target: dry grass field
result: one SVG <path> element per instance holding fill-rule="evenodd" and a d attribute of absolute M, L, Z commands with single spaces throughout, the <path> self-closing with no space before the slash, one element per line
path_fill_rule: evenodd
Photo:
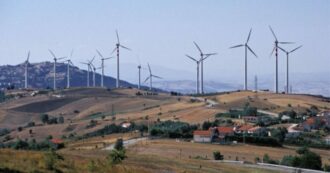
<path fill-rule="evenodd" d="M 138 154 L 147 154 L 167 157 L 175 159 L 180 157 L 186 159 L 193 158 L 197 156 L 206 157 L 204 158 L 213 159 L 213 151 L 220 151 L 224 156 L 224 160 L 236 160 L 236 156 L 240 161 L 245 161 L 249 162 L 254 163 L 256 157 L 263 158 L 264 154 L 268 154 L 272 159 L 280 160 L 286 155 L 295 155 L 297 148 L 293 147 L 285 147 L 281 148 L 267 147 L 243 144 L 231 145 L 204 144 L 200 143 L 195 143 L 172 140 L 153 140 L 146 142 L 141 142 L 130 148 Z M 330 164 L 330 150 L 311 149 L 311 151 L 315 152 L 321 155 L 324 164 Z"/>

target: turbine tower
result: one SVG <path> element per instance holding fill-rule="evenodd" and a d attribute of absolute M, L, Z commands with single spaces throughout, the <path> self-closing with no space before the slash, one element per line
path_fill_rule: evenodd
<path fill-rule="evenodd" d="M 161 77 L 154 75 L 153 76 L 149 63 L 148 65 L 149 73 L 149 77 L 147 77 L 144 82 L 144 83 L 149 80 L 149 90 L 152 91 L 152 79 L 153 77 L 157 78 L 162 79 Z"/>
<path fill-rule="evenodd" d="M 277 93 L 279 92 L 278 87 L 278 48 L 279 46 L 277 45 L 282 44 L 292 44 L 292 42 L 279 42 L 272 28 L 271 27 L 270 25 L 269 28 L 271 32 L 275 39 L 274 43 L 274 47 L 271 53 L 271 56 L 275 50 L 276 63 L 275 68 L 275 92 Z"/>
<path fill-rule="evenodd" d="M 104 57 L 97 49 L 96 51 L 101 58 L 101 63 L 102 61 L 101 66 L 102 70 L 101 81 L 101 87 L 104 87 L 104 61 L 109 59 L 114 57 L 110 57 L 104 58 Z"/>
<path fill-rule="evenodd" d="M 64 62 L 67 62 L 67 88 L 70 88 L 70 65 L 74 66 L 73 65 L 73 64 L 71 60 L 72 59 L 73 51 L 73 49 L 70 54 L 70 59 L 69 59 Z"/>
<path fill-rule="evenodd" d="M 67 64 L 67 88 L 70 88 L 70 65 L 74 66 L 71 60 L 69 59 L 70 60 L 66 60 Z"/>
<path fill-rule="evenodd" d="M 212 53 L 204 54 L 196 42 L 193 42 L 200 53 L 200 57 L 201 71 L 201 93 L 204 94 L 204 84 L 203 69 L 203 62 L 206 56 L 216 55 L 218 53 Z"/>
<path fill-rule="evenodd" d="M 199 94 L 199 87 L 200 89 L 199 82 L 199 67 L 201 60 L 197 60 L 194 58 L 188 55 L 186 55 L 187 57 L 196 62 L 197 66 L 197 71 L 196 86 L 196 94 Z"/>
<path fill-rule="evenodd" d="M 244 44 L 241 44 L 230 47 L 231 49 L 234 48 L 243 47 L 244 45 L 245 51 L 245 75 L 244 90 L 248 90 L 247 77 L 247 50 L 249 50 L 257 59 L 257 55 L 254 52 L 249 46 L 248 43 L 251 35 L 252 29 L 250 29 L 250 31 L 246 41 Z"/>
<path fill-rule="evenodd" d="M 278 47 L 279 49 L 286 53 L 287 59 L 287 64 L 286 79 L 286 92 L 287 94 L 290 93 L 289 86 L 290 86 L 289 81 L 289 54 L 297 50 L 302 47 L 302 45 L 298 47 L 297 47 L 294 49 L 290 51 L 286 51 L 286 50 L 280 47 Z"/>
<path fill-rule="evenodd" d="M 29 88 L 28 87 L 28 68 L 29 64 L 30 50 L 27 55 L 27 58 L 25 62 L 25 89 Z"/>
<path fill-rule="evenodd" d="M 90 85 L 90 81 L 89 83 L 90 79 L 89 81 L 89 75 L 90 65 L 87 61 L 87 63 L 85 62 L 81 62 L 81 64 L 83 64 L 87 65 L 87 85 L 85 86 L 89 87 Z"/>
<path fill-rule="evenodd" d="M 95 84 L 95 74 L 96 68 L 93 64 L 93 62 L 95 58 L 95 55 L 90 62 L 89 60 L 89 65 L 93 73 L 93 87 L 97 86 Z"/>
<path fill-rule="evenodd" d="M 120 68 L 119 63 L 119 49 L 120 47 L 128 50 L 132 50 L 131 49 L 124 46 L 120 44 L 119 35 L 117 29 L 116 31 L 117 41 L 116 46 L 112 53 L 116 51 L 117 51 L 117 77 L 116 84 L 116 88 L 119 88 L 120 86 L 120 71 L 119 66 Z"/>
<path fill-rule="evenodd" d="M 54 68 L 53 66 L 54 72 L 54 78 L 53 85 L 53 89 L 56 90 L 56 64 L 58 60 L 65 59 L 66 57 L 57 58 L 53 52 L 49 49 L 50 54 L 53 56 L 54 64 Z"/>
<path fill-rule="evenodd" d="M 141 66 L 139 63 L 138 68 L 138 76 L 139 74 L 138 81 L 138 89 L 142 88 L 141 87 Z"/>

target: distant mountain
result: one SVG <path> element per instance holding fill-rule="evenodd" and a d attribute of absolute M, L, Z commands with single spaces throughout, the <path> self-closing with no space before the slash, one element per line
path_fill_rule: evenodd
<path fill-rule="evenodd" d="M 169 91 L 174 91 L 182 93 L 195 93 L 196 91 L 196 81 L 186 80 L 176 80 L 174 81 L 166 81 L 154 82 L 153 86 L 154 86 L 161 89 Z M 226 83 L 211 81 L 205 81 L 204 84 L 204 91 L 208 93 L 212 92 L 216 92 L 229 91 L 236 90 L 242 87 L 239 85 Z"/>
<path fill-rule="evenodd" d="M 40 63 L 33 63 L 29 65 L 28 72 L 28 83 L 29 87 L 36 88 L 44 88 L 48 87 L 53 88 L 53 78 L 54 74 L 53 69 L 53 62 L 42 62 Z M 24 88 L 24 81 L 25 75 L 24 69 L 24 64 L 20 64 L 18 65 L 8 65 L 0 66 L 0 88 L 5 88 L 10 85 L 14 85 L 17 88 Z M 87 86 L 87 71 L 80 69 L 77 67 L 70 67 L 71 85 L 72 87 Z M 57 63 L 56 75 L 57 77 L 57 84 L 56 84 L 58 88 L 62 88 L 66 87 L 67 83 L 67 65 L 63 63 Z M 105 87 L 114 88 L 116 84 L 116 79 L 105 75 L 104 80 Z M 121 81 L 121 86 L 126 87 L 136 87 L 136 85 L 129 83 L 125 81 Z M 100 87 L 101 75 L 97 73 L 95 76 L 96 85 Z M 90 71 L 90 87 L 93 83 L 93 75 Z"/>

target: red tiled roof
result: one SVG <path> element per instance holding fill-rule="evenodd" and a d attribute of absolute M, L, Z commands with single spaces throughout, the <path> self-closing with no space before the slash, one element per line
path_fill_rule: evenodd
<path fill-rule="evenodd" d="M 63 143 L 63 140 L 62 139 L 54 138 L 55 139 L 51 139 L 50 141 L 55 144 L 59 144 Z"/>
<path fill-rule="evenodd" d="M 195 135 L 206 136 L 211 136 L 211 131 L 209 130 L 196 130 L 192 133 Z"/>
<path fill-rule="evenodd" d="M 221 133 L 233 133 L 234 131 L 232 127 L 217 127 L 218 132 Z"/>

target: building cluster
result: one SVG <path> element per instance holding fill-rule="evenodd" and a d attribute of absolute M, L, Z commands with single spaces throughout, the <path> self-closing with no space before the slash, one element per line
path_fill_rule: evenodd
<path fill-rule="evenodd" d="M 267 129 L 266 128 L 258 126 L 246 125 L 240 125 L 238 126 L 224 126 L 212 127 L 207 130 L 196 130 L 193 132 L 193 136 L 194 142 L 207 143 L 213 143 L 211 142 L 220 143 L 224 143 L 229 141 L 226 141 L 226 137 L 234 136 L 236 134 L 259 134 L 265 131 Z"/>

